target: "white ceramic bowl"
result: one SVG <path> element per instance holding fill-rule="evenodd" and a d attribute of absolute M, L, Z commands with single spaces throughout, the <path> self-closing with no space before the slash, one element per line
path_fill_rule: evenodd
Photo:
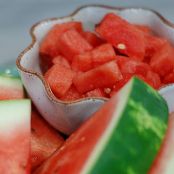
<path fill-rule="evenodd" d="M 111 12 L 116 13 L 130 22 L 139 24 L 143 24 L 147 25 L 153 29 L 157 34 L 168 39 L 174 45 L 174 26 L 160 15 L 156 12 L 151 10 L 139 8 L 122 8 L 94 5 L 79 8 L 72 14 L 68 16 L 59 18 L 55 18 L 42 21 L 36 24 L 31 28 L 31 32 L 32 42 L 19 56 L 17 60 L 17 66 L 21 75 L 24 85 L 27 91 L 33 102 L 39 111 L 48 122 L 54 127 L 65 134 L 69 134 L 73 131 L 85 120 L 101 106 L 108 99 L 104 98 L 88 98 L 82 99 L 72 102 L 65 102 L 61 101 L 54 96 L 50 89 L 48 85 L 43 78 L 39 64 L 39 56 L 38 51 L 40 43 L 46 34 L 52 26 L 58 23 L 66 22 L 74 20 L 83 22 L 85 29 L 93 31 L 95 24 L 99 23 L 105 14 Z M 166 90 L 168 94 L 168 87 L 161 91 L 163 95 L 167 101 L 170 94 L 166 95 L 165 96 Z M 170 110 L 172 111 L 174 108 L 170 103 Z M 173 87 L 169 89 L 174 90 Z M 174 101 L 170 100 L 169 102 Z"/>

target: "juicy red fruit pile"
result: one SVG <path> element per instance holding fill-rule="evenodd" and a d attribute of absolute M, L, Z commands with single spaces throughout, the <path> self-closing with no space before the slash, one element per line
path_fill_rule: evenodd
<path fill-rule="evenodd" d="M 55 96 L 60 99 L 66 101 L 70 101 L 86 97 L 110 97 L 127 83 L 127 82 L 131 77 L 136 75 L 156 89 L 158 89 L 165 84 L 172 83 L 174 82 L 174 49 L 170 43 L 166 39 L 156 36 L 149 27 L 145 26 L 127 23 L 127 21 L 112 13 L 108 13 L 96 27 L 94 32 L 88 31 L 84 31 L 81 22 L 69 22 L 55 25 L 47 34 L 41 43 L 39 52 L 41 65 L 46 80 Z"/>

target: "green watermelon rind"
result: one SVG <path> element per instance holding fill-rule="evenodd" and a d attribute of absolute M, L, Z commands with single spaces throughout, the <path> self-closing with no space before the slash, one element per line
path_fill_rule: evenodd
<path fill-rule="evenodd" d="M 82 174 L 107 174 L 110 170 L 109 174 L 113 174 L 117 173 L 122 174 L 146 174 L 148 171 L 159 149 L 167 128 L 168 114 L 168 108 L 166 103 L 164 99 L 153 89 L 137 78 L 133 78 L 119 93 L 120 97 L 120 101 L 117 107 L 118 108 L 114 114 L 114 116 L 111 121 L 107 128 L 102 137 L 97 144 L 95 148 L 82 171 Z"/>

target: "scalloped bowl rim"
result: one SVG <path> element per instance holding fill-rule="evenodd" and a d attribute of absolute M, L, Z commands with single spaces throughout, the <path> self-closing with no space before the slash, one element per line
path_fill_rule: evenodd
<path fill-rule="evenodd" d="M 153 13 L 158 17 L 159 17 L 162 22 L 166 25 L 174 29 L 174 24 L 162 16 L 161 14 L 154 10 L 149 8 L 139 7 L 113 7 L 105 5 L 102 5 L 93 4 L 89 5 L 85 5 L 78 8 L 74 11 L 68 15 L 61 17 L 57 17 L 44 19 L 34 24 L 30 29 L 30 35 L 32 40 L 28 46 L 21 52 L 17 58 L 16 63 L 17 66 L 20 71 L 36 76 L 41 80 L 46 90 L 47 95 L 50 100 L 56 103 L 66 104 L 72 104 L 92 99 L 97 100 L 107 101 L 109 99 L 105 97 L 87 97 L 79 99 L 72 101 L 63 101 L 55 97 L 55 96 L 52 92 L 48 84 L 45 80 L 42 74 L 38 72 L 31 70 L 29 70 L 25 68 L 21 65 L 21 61 L 25 54 L 29 52 L 34 46 L 37 42 L 37 37 L 34 33 L 36 29 L 36 28 L 45 23 L 50 22 L 55 22 L 53 21 L 69 18 L 75 16 L 79 12 L 85 8 L 93 7 L 106 8 L 113 10 L 118 10 L 118 11 L 134 9 L 140 9 L 149 11 Z M 162 89 L 172 85 L 171 83 L 160 88 L 159 91 Z"/>

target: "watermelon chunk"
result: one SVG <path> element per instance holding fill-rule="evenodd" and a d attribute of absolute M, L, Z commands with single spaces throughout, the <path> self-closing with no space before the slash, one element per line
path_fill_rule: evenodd
<path fill-rule="evenodd" d="M 72 85 L 68 91 L 66 92 L 64 96 L 60 98 L 61 100 L 66 101 L 73 101 L 79 99 L 83 97 L 77 90 L 77 89 Z"/>
<path fill-rule="evenodd" d="M 156 158 L 149 172 L 149 174 L 173 174 L 174 170 L 174 136 L 174 113 L 170 115 L 169 120 L 167 132 L 165 136 L 165 137 L 164 141 Z"/>
<path fill-rule="evenodd" d="M 152 31 L 150 27 L 146 25 L 133 24 L 135 27 L 146 34 L 149 34 L 147 35 L 152 34 Z"/>
<path fill-rule="evenodd" d="M 54 58 L 53 58 L 52 62 L 54 63 L 52 64 L 61 64 L 59 65 L 63 66 L 67 68 L 71 68 L 70 64 L 69 63 L 64 57 L 59 55 L 60 56 L 58 56 Z"/>
<path fill-rule="evenodd" d="M 134 26 L 130 24 L 126 21 L 113 13 L 107 13 L 99 25 L 97 26 L 96 31 L 101 37 L 102 38 L 106 40 L 114 46 L 117 50 L 123 54 L 124 54 L 139 60 L 143 60 L 144 59 L 145 51 L 145 42 L 144 33 L 138 29 Z"/>
<path fill-rule="evenodd" d="M 156 89 L 159 89 L 161 86 L 161 81 L 160 76 L 156 73 L 152 71 L 148 71 L 146 75 L 146 78 L 149 83 L 149 85 L 150 85 Z"/>
<path fill-rule="evenodd" d="M 165 84 L 174 83 L 174 69 L 173 72 L 170 73 L 164 77 L 163 81 Z"/>
<path fill-rule="evenodd" d="M 155 53 L 157 53 L 164 45 L 168 44 L 168 41 L 165 39 L 151 35 L 146 35 L 146 45 L 145 60 L 148 64 L 149 62 Z"/>
<path fill-rule="evenodd" d="M 55 96 L 60 97 L 61 97 L 67 92 L 70 87 L 72 83 L 72 81 L 74 74 L 72 70 L 63 66 L 60 65 L 60 64 L 56 64 L 52 66 L 45 74 L 45 78 L 51 89 L 55 95 Z"/>
<path fill-rule="evenodd" d="M 69 22 L 65 23 L 59 24 L 54 25 L 51 29 L 46 35 L 43 39 L 43 40 L 40 45 L 39 51 L 40 57 L 41 66 L 46 70 L 52 65 L 52 58 L 53 58 L 59 55 L 60 51 L 57 45 L 57 43 L 60 37 L 64 32 L 73 28 L 74 29 L 78 31 L 78 32 L 82 32 L 82 24 L 79 22 Z"/>
<path fill-rule="evenodd" d="M 11 77 L 5 76 L 0 75 L 0 100 L 17 99 L 22 99 L 24 96 L 23 86 L 21 80 L 18 78 Z"/>
<path fill-rule="evenodd" d="M 98 67 L 83 73 L 79 74 L 74 77 L 73 82 L 78 91 L 81 93 L 87 92 L 92 90 L 98 88 L 112 87 L 116 82 L 122 79 L 122 75 L 117 65 L 116 61 L 111 61 Z"/>
<path fill-rule="evenodd" d="M 168 116 L 168 110 L 167 105 L 163 98 L 153 89 L 138 79 L 134 78 L 118 93 L 105 104 L 73 134 L 70 137 L 65 143 L 63 147 L 58 151 L 37 170 L 35 174 L 55 173 L 64 174 L 68 173 L 75 174 L 97 174 L 116 173 L 121 174 L 126 173 L 143 174 L 147 173 L 159 149 L 165 133 L 166 132 Z"/>
<path fill-rule="evenodd" d="M 91 53 L 92 52 L 84 52 L 86 53 L 80 54 L 74 57 L 71 65 L 73 70 L 76 71 L 82 71 L 84 72 L 89 70 L 93 68 Z"/>
<path fill-rule="evenodd" d="M 91 44 L 94 48 L 102 44 L 104 41 L 101 39 L 95 34 L 91 32 L 87 31 L 83 32 L 82 31 L 82 35 L 88 42 L 89 44 L 90 42 L 90 46 Z"/>
<path fill-rule="evenodd" d="M 24 100 L 8 100 L 0 101 L 0 173 L 3 174 L 29 174 L 30 172 L 30 163 L 29 159 L 30 149 L 30 123 L 31 105 L 30 100 L 26 100 L 22 99 Z"/>
<path fill-rule="evenodd" d="M 146 63 L 134 60 L 127 57 L 121 56 L 117 56 L 117 60 L 120 70 L 122 73 L 123 74 L 140 74 L 144 76 L 148 73 L 146 72 L 150 70 L 150 66 L 147 64 Z"/>
<path fill-rule="evenodd" d="M 91 91 L 87 92 L 85 96 L 88 97 L 106 97 L 106 94 L 103 92 L 105 91 L 99 88 L 98 88 L 96 89 L 95 89 Z"/>
<path fill-rule="evenodd" d="M 34 170 L 44 161 L 50 156 L 58 149 L 60 148 L 64 141 L 61 135 L 50 126 L 36 111 L 32 111 L 31 124 L 31 164 L 31 168 L 32 172 Z"/>
<path fill-rule="evenodd" d="M 82 53 L 88 51 L 92 50 L 93 47 L 79 34 L 76 30 L 72 29 L 65 32 L 61 35 L 59 40 L 58 43 L 57 43 L 61 53 L 71 62 L 72 61 L 74 56 Z"/>
<path fill-rule="evenodd" d="M 92 51 L 81 54 L 74 57 L 72 64 L 72 68 L 77 71 L 84 71 L 84 72 L 89 70 L 93 68 L 108 62 L 114 60 L 116 60 L 116 55 L 114 50 L 112 46 L 113 45 L 107 44 L 103 44 L 92 50 Z"/>
<path fill-rule="evenodd" d="M 113 60 L 116 60 L 116 55 L 114 50 L 111 44 L 105 43 L 107 44 L 103 44 L 98 47 L 91 52 L 93 66 L 96 67 L 103 64 Z"/>
<path fill-rule="evenodd" d="M 160 50 L 159 49 L 152 58 L 150 62 L 150 65 L 154 71 L 160 75 L 162 77 L 163 77 L 169 73 L 174 69 L 174 49 L 171 45 L 167 44 L 165 44 Z"/>

